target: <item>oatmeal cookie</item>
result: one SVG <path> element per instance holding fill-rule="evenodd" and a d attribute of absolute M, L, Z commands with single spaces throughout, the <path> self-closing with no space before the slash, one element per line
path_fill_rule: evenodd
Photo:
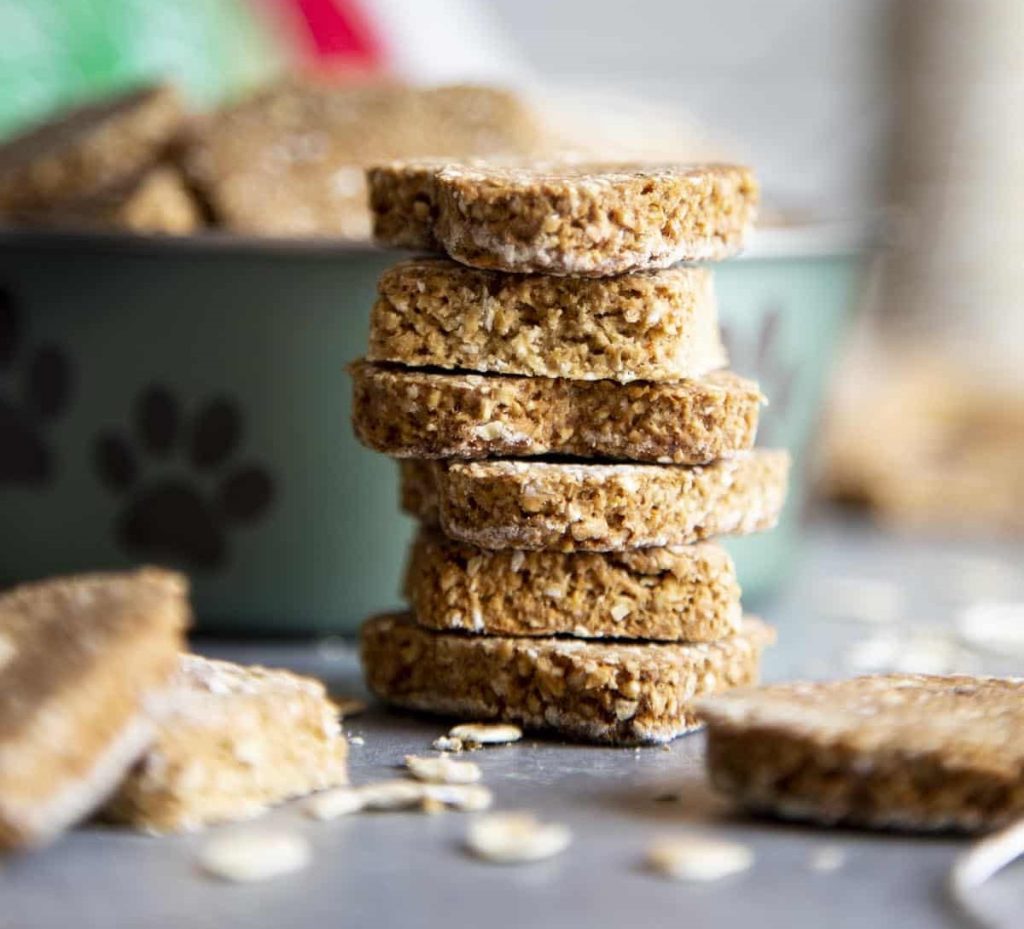
<path fill-rule="evenodd" d="M 283 671 L 183 655 L 169 701 L 169 711 L 160 722 L 155 742 L 126 778 L 104 812 L 105 818 L 154 833 L 193 830 L 212 823 L 252 818 L 277 802 L 347 783 L 346 762 L 347 744 L 341 732 L 338 713 L 319 681 Z"/>
<path fill-rule="evenodd" d="M 148 569 L 135 572 L 86 575 L 25 584 L 0 595 L 0 849 L 39 845 L 93 811 L 104 800 L 154 737 L 151 715 L 161 709 L 177 665 L 189 614 L 186 579 L 170 572 Z"/>
<path fill-rule="evenodd" d="M 719 535 L 745 534 L 768 529 L 775 525 L 784 503 L 789 465 L 788 453 L 777 450 L 756 450 L 701 466 L 655 465 L 499 460 L 475 461 L 403 462 L 403 505 L 426 522 L 438 521 L 447 536 L 485 548 L 572 551 L 604 551 L 689 544 Z"/>
<path fill-rule="evenodd" d="M 420 627 L 406 614 L 379 616 L 365 623 L 362 632 L 362 663 L 369 687 L 380 699 L 405 708 L 458 717 L 518 723 L 530 729 L 549 730 L 569 739 L 616 744 L 664 743 L 698 726 L 692 707 L 698 697 L 756 681 L 762 649 L 775 639 L 772 629 L 753 617 L 744 620 L 740 633 L 714 643 L 607 643 L 572 639 L 477 636 L 439 632 Z"/>
<path fill-rule="evenodd" d="M 357 362 L 349 368 L 353 382 L 352 424 L 359 440 L 369 448 L 399 458 L 476 458 L 560 455 L 642 462 L 702 464 L 739 454 L 753 446 L 762 397 L 755 384 L 729 372 L 715 372 L 702 378 L 675 382 L 611 382 L 434 372 Z"/>
<path fill-rule="evenodd" d="M 490 551 L 449 539 L 436 531 L 422 529 L 413 546 L 405 581 L 406 596 L 420 625 L 440 630 L 465 631 L 488 635 L 531 636 L 570 635 L 579 638 L 603 638 L 701 642 L 714 641 L 738 632 L 741 618 L 740 591 L 731 557 L 712 542 L 673 548 L 657 548 L 605 553 L 577 552 L 572 553 L 511 550 Z"/>
<path fill-rule="evenodd" d="M 713 784 L 748 808 L 788 818 L 912 830 L 981 830 L 995 827 L 1024 815 L 1024 752 L 1018 736 L 1024 727 L 1024 681 L 1017 679 L 895 674 L 831 682 L 783 684 L 714 697 L 699 703 L 697 713 L 708 725 L 707 767 Z"/>
<path fill-rule="evenodd" d="M 531 168 L 494 165 L 449 165 L 434 175 L 438 217 L 433 232 L 451 258 L 467 265 L 511 272 L 587 276 L 605 276 L 646 269 L 664 268 L 683 260 L 723 259 L 739 251 L 754 219 L 759 193 L 751 170 L 729 165 L 622 165 L 601 163 Z"/>
<path fill-rule="evenodd" d="M 601 280 L 540 275 L 511 275 L 464 267 L 444 259 L 416 259 L 403 262 L 383 273 L 378 285 L 379 296 L 372 311 L 368 360 L 489 373 L 569 378 L 574 380 L 671 381 L 700 376 L 728 364 L 719 333 L 716 304 L 709 270 L 701 268 L 679 268 L 627 274 Z"/>

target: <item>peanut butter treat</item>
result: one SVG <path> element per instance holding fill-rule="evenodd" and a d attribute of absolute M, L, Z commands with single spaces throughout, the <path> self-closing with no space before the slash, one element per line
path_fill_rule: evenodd
<path fill-rule="evenodd" d="M 0 215 L 8 216 L 50 210 L 67 201 L 91 197 L 135 175 L 158 158 L 184 124 L 183 105 L 176 92 L 169 85 L 143 88 L 71 110 L 0 145 Z"/>
<path fill-rule="evenodd" d="M 527 167 L 447 165 L 435 177 L 438 217 L 434 233 L 450 257 L 466 265 L 503 271 L 596 277 L 669 266 L 683 260 L 723 259 L 739 251 L 754 218 L 759 191 L 752 173 L 746 168 L 727 165 L 636 165 L 598 164 Z"/>
<path fill-rule="evenodd" d="M 433 504 L 438 504 L 440 525 L 447 536 L 485 548 L 570 551 L 605 551 L 690 544 L 717 535 L 750 533 L 774 527 L 784 503 L 789 463 L 788 453 L 777 450 L 756 450 L 701 466 L 572 463 L 504 460 L 436 462 L 428 469 L 418 464 L 403 470 L 403 504 L 421 507 L 411 512 L 428 522 L 437 520 Z"/>
<path fill-rule="evenodd" d="M 364 171 L 368 165 L 399 159 L 435 155 L 447 160 L 502 153 L 527 154 L 540 142 L 541 129 L 534 115 L 516 95 L 496 88 L 457 86 L 422 89 L 379 83 L 336 85 L 288 80 L 211 116 L 195 135 L 184 156 L 189 173 L 220 223 L 239 232 L 291 236 L 325 235 L 361 240 L 370 239 L 371 222 Z"/>
<path fill-rule="evenodd" d="M 726 365 L 727 359 L 719 334 L 716 306 L 710 272 L 702 268 L 680 268 L 628 274 L 599 280 L 538 275 L 511 275 L 464 267 L 448 260 L 427 258 L 404 261 L 383 274 L 378 285 L 379 297 L 372 311 L 368 360 L 415 366 L 587 380 L 610 379 L 616 381 L 672 381 L 699 376 Z"/>
<path fill-rule="evenodd" d="M 518 723 L 530 729 L 551 730 L 569 739 L 619 744 L 667 742 L 699 725 L 691 707 L 697 697 L 756 681 L 761 651 L 775 639 L 773 631 L 757 619 L 747 618 L 738 634 L 713 643 L 601 643 L 577 639 L 474 636 L 429 630 L 417 625 L 407 614 L 393 614 L 370 619 L 362 629 L 362 662 L 369 688 L 383 700 L 405 708 L 444 715 Z"/>
<path fill-rule="evenodd" d="M 124 781 L 105 811 L 105 817 L 156 833 L 192 830 L 214 823 L 256 817 L 274 803 L 347 783 L 346 763 L 347 745 L 341 732 L 338 713 L 319 681 L 282 671 L 185 655 L 181 659 L 168 714 L 161 722 L 156 741 Z"/>
<path fill-rule="evenodd" d="M 22 211 L 16 218 L 28 224 L 50 227 L 111 229 L 134 232 L 184 235 L 195 231 L 203 226 L 202 210 L 187 186 L 181 173 L 171 165 L 157 165 L 88 197 L 71 199 L 45 211 Z"/>
<path fill-rule="evenodd" d="M 41 845 L 100 805 L 154 737 L 150 714 L 160 710 L 177 666 L 189 612 L 186 580 L 178 574 L 152 569 L 133 572 L 85 575 L 26 584 L 0 595 L 0 850 Z"/>
<path fill-rule="evenodd" d="M 613 382 L 435 372 L 358 362 L 349 368 L 353 381 L 353 426 L 360 441 L 369 448 L 399 458 L 478 458 L 556 455 L 684 464 L 703 464 L 743 452 L 753 446 L 762 396 L 755 384 L 729 372 L 715 372 L 699 379 L 671 382 Z"/>
<path fill-rule="evenodd" d="M 909 830 L 987 830 L 1020 817 L 1024 812 L 1024 685 L 1022 679 L 895 674 L 824 683 L 792 683 L 742 691 L 701 701 L 697 713 L 708 725 L 707 767 L 713 784 L 748 808 L 789 818 Z"/>
<path fill-rule="evenodd" d="M 740 592 L 731 558 L 720 546 L 709 543 L 673 548 L 654 548 L 604 553 L 576 552 L 490 551 L 448 539 L 436 531 L 421 530 L 412 550 L 405 583 L 406 595 L 419 625 L 446 631 L 464 631 L 488 635 L 527 636 L 571 635 L 580 638 L 606 638 L 701 642 L 715 641 L 740 631 Z"/>

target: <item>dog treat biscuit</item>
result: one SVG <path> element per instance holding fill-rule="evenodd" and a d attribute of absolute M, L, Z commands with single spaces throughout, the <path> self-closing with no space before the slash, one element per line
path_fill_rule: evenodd
<path fill-rule="evenodd" d="M 353 381 L 353 426 L 360 441 L 369 448 L 399 458 L 475 458 L 563 455 L 647 462 L 702 464 L 741 453 L 753 446 L 762 396 L 755 384 L 729 372 L 715 372 L 702 378 L 676 382 L 616 382 L 431 372 L 358 362 L 349 368 Z"/>
<path fill-rule="evenodd" d="M 347 744 L 340 730 L 339 715 L 320 682 L 291 673 L 185 655 L 181 661 L 166 717 L 161 721 L 155 743 L 132 770 L 106 809 L 104 817 L 152 832 L 191 831 L 213 823 L 251 818 L 283 800 L 346 783 Z"/>
<path fill-rule="evenodd" d="M 675 548 L 654 548 L 607 553 L 573 552 L 490 551 L 448 539 L 436 531 L 421 530 L 412 550 L 405 583 L 406 596 L 420 625 L 444 631 L 469 631 L 485 635 L 536 636 L 571 635 L 580 638 L 604 638 L 702 642 L 717 640 L 738 632 L 741 618 L 740 594 L 731 557 L 712 542 Z"/>
<path fill-rule="evenodd" d="M 606 276 L 637 270 L 663 268 L 684 260 L 722 259 L 739 251 L 752 224 L 759 194 L 753 172 L 740 166 L 718 165 L 661 165 L 597 164 L 528 167 L 492 165 L 448 165 L 435 175 L 438 218 L 433 231 L 449 256 L 466 265 L 510 272 L 587 276 Z"/>
<path fill-rule="evenodd" d="M 708 725 L 707 769 L 714 785 L 749 809 L 790 818 L 888 828 L 919 830 L 959 829 L 972 831 L 996 827 L 1024 815 L 1024 751 L 1019 736 L 1024 726 L 1024 681 L 1017 679 L 895 674 L 830 682 L 775 685 L 716 697 L 700 702 L 697 713 Z"/>
<path fill-rule="evenodd" d="M 185 578 L 153 568 L 134 572 L 85 575 L 26 584 L 0 595 L 0 849 L 40 845 L 94 810 L 109 794 L 155 735 L 150 715 L 160 711 L 176 669 L 190 612 Z"/>
<path fill-rule="evenodd" d="M 182 101 L 169 85 L 143 88 L 68 111 L 0 145 L 0 215 L 13 215 L 56 209 L 66 201 L 91 197 L 135 175 L 158 159 L 184 124 L 185 116 Z"/>
<path fill-rule="evenodd" d="M 692 703 L 702 695 L 752 683 L 757 679 L 761 650 L 773 641 L 773 631 L 757 619 L 746 618 L 739 633 L 714 643 L 603 643 L 572 639 L 477 636 L 438 632 L 420 627 L 405 614 L 379 616 L 365 623 L 362 632 L 362 663 L 369 687 L 382 700 L 409 709 L 478 720 L 501 720 L 579 740 L 618 744 L 663 743 L 696 727 Z"/>
<path fill-rule="evenodd" d="M 604 551 L 689 544 L 719 535 L 746 534 L 770 528 L 776 523 L 785 499 L 790 456 L 780 450 L 756 450 L 701 466 L 621 464 L 593 464 L 511 460 L 420 462 L 402 462 L 402 505 L 428 523 L 439 521 L 447 536 L 485 548 L 572 551 Z"/>
<path fill-rule="evenodd" d="M 383 274 L 378 285 L 379 296 L 372 311 L 368 359 L 419 367 L 438 367 L 479 372 L 584 379 L 672 381 L 699 376 L 725 366 L 728 361 L 719 336 L 717 312 L 710 271 L 702 268 L 679 268 L 627 274 L 605 279 L 569 278 L 546 275 L 510 275 L 465 267 L 443 259 L 414 259 L 400 263 Z"/>

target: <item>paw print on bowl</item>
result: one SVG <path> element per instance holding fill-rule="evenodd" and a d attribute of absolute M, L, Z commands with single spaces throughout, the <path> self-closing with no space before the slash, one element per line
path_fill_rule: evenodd
<path fill-rule="evenodd" d="M 118 545 L 131 554 L 193 568 L 215 570 L 228 564 L 228 538 L 231 527 L 256 524 L 268 513 L 275 495 L 274 481 L 264 467 L 256 464 L 234 462 L 242 440 L 243 422 L 238 406 L 227 398 L 215 398 L 205 404 L 191 422 L 185 419 L 175 395 L 161 385 L 143 390 L 135 404 L 132 436 L 107 431 L 96 438 L 95 464 L 100 480 L 123 501 L 115 526 Z"/>
<path fill-rule="evenodd" d="M 13 294 L 0 286 L 0 485 L 44 485 L 53 479 L 56 469 L 54 454 L 46 434 L 51 423 L 63 414 L 71 397 L 72 387 L 71 367 L 63 352 L 53 345 L 25 346 L 24 341 L 24 322 Z"/>

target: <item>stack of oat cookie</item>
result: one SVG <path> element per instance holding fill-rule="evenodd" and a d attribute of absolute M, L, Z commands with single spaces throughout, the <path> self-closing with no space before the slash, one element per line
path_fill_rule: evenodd
<path fill-rule="evenodd" d="M 694 727 L 693 698 L 754 681 L 772 630 L 753 617 L 744 618 L 731 557 L 709 538 L 770 528 L 783 506 L 789 458 L 781 451 L 752 450 L 761 398 L 757 385 L 729 372 L 720 339 L 710 270 L 680 261 L 723 258 L 739 249 L 754 215 L 757 191 L 749 170 L 730 166 L 458 166 L 423 163 L 389 165 L 369 172 L 377 238 L 382 243 L 449 255 L 403 261 L 383 275 L 373 312 L 368 357 L 353 364 L 355 431 L 368 447 L 401 459 L 402 505 L 422 523 L 410 559 L 405 591 L 412 612 L 373 618 L 363 628 L 363 663 L 371 689 L 393 704 L 438 713 L 507 720 L 581 739 L 615 743 L 664 742 Z"/>

